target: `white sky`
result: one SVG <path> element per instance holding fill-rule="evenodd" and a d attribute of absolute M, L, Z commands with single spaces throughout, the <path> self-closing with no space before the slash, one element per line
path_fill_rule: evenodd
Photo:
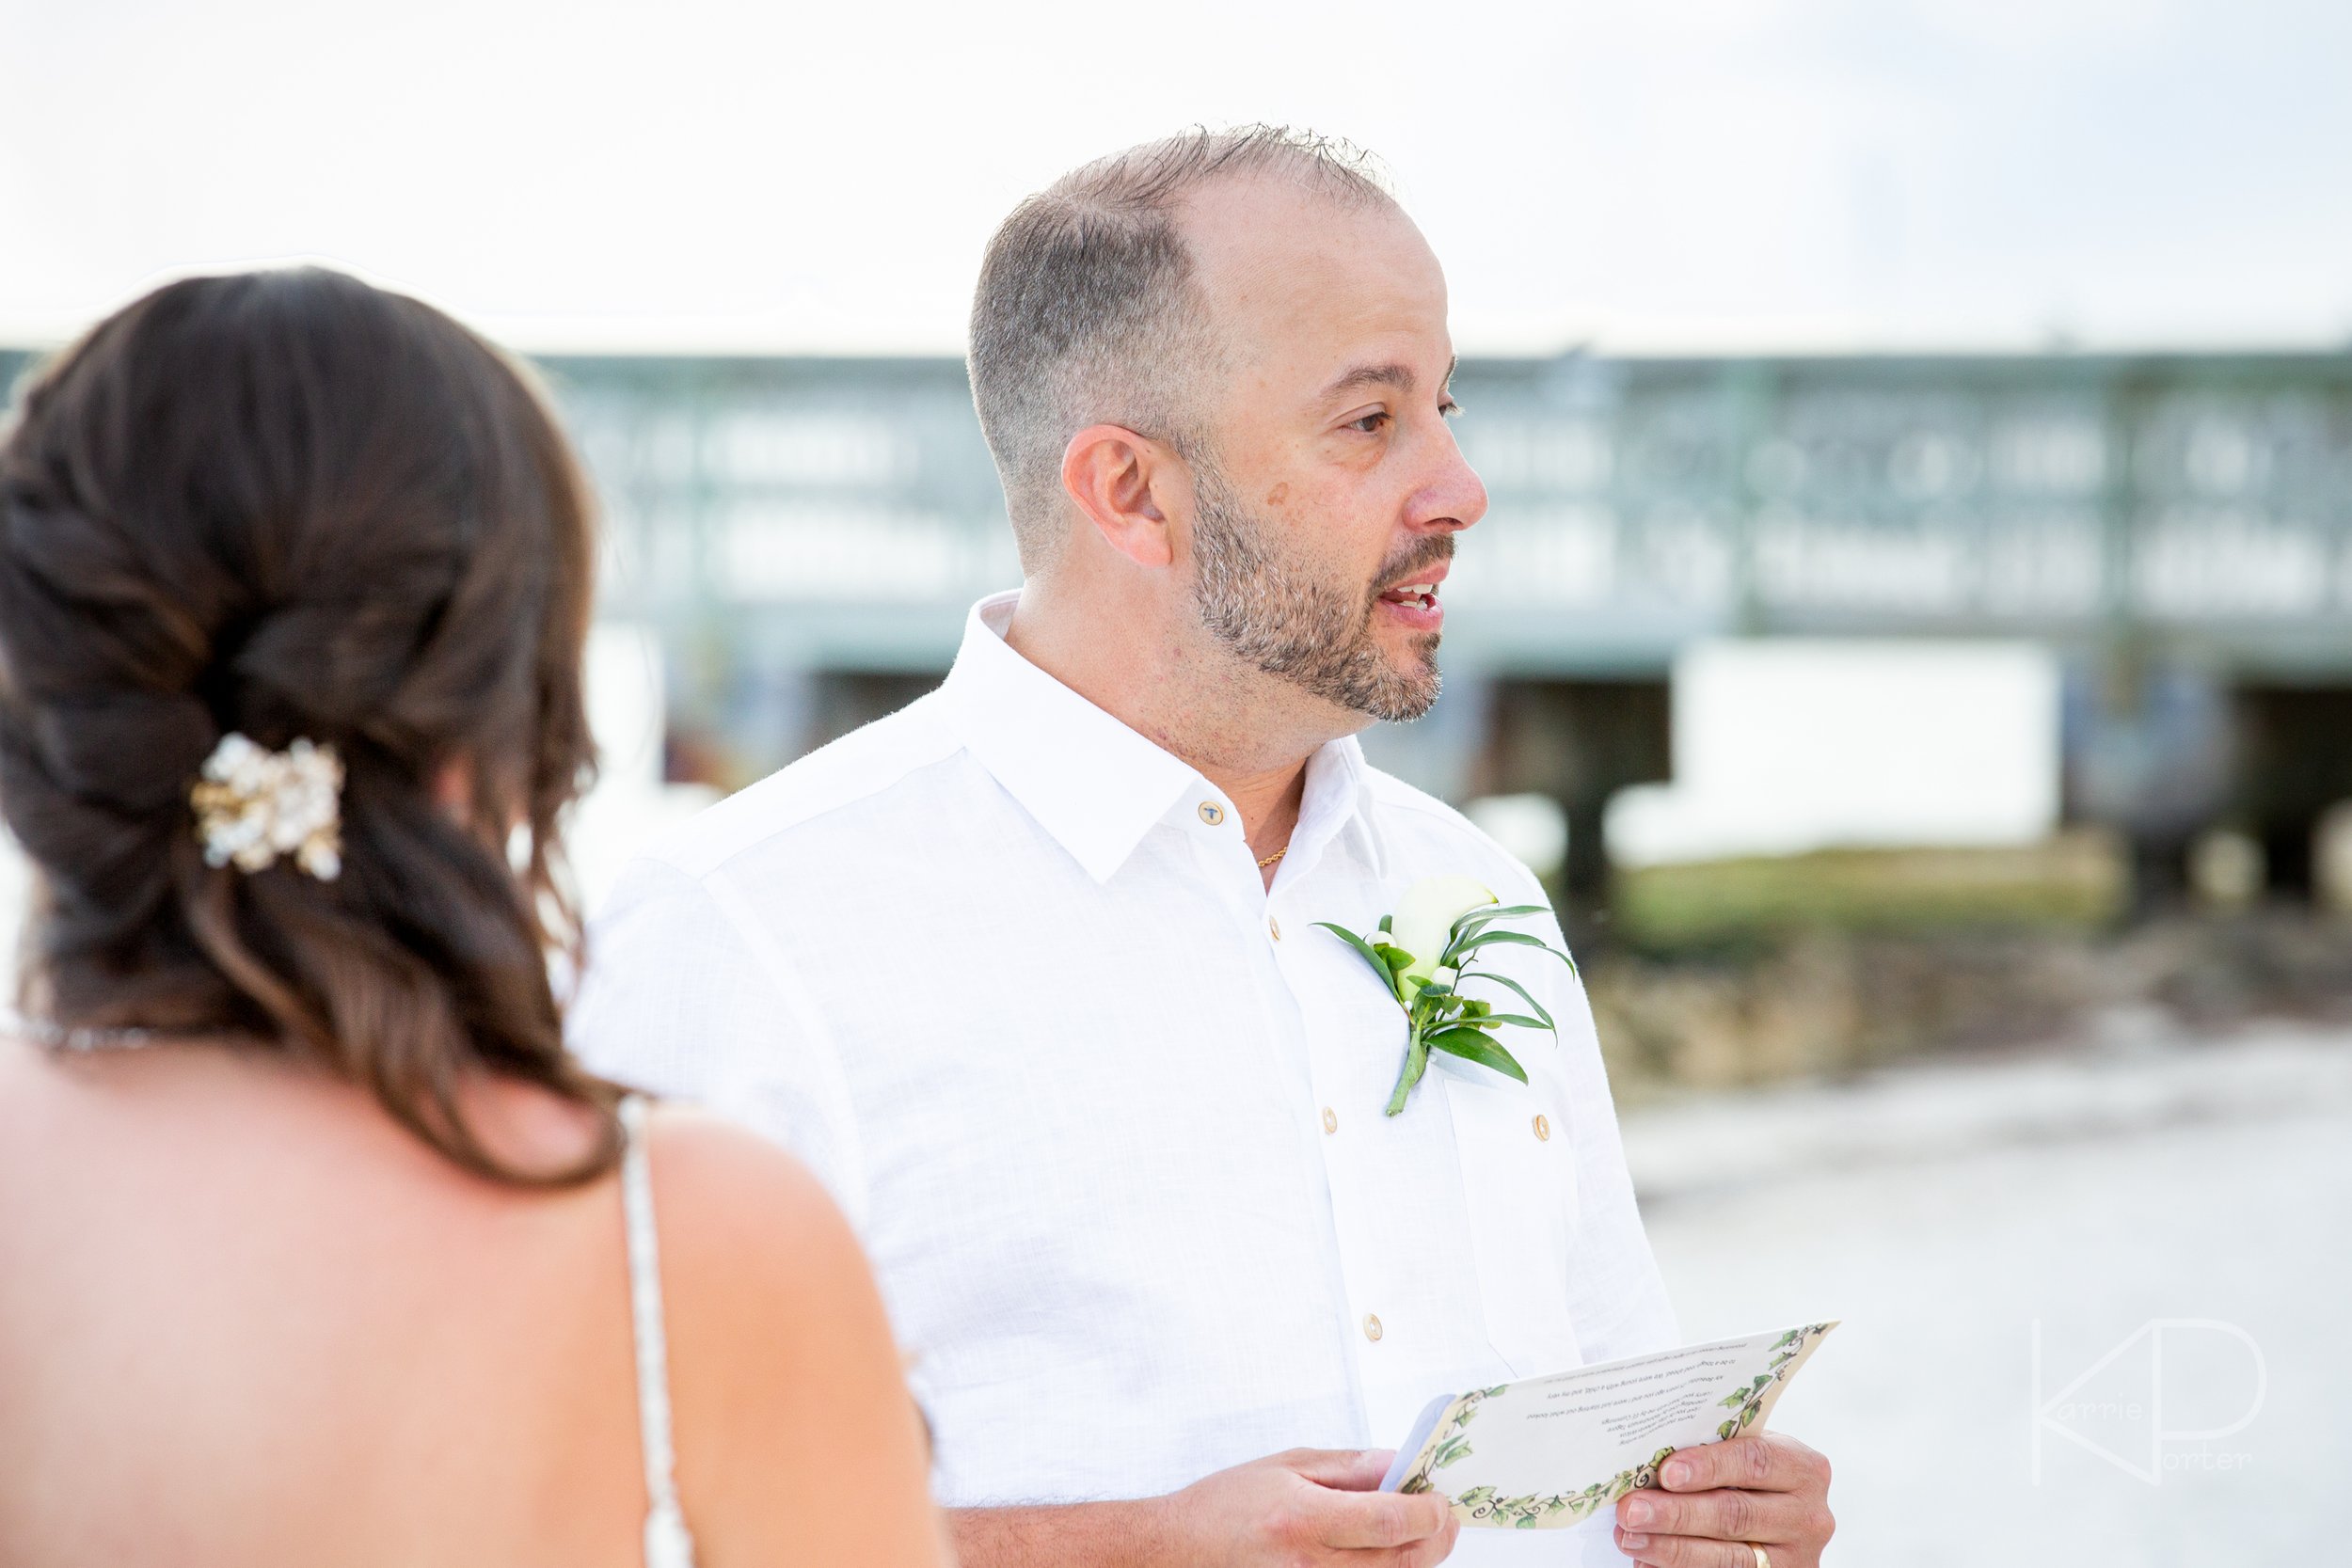
<path fill-rule="evenodd" d="M 128 0 L 0 0 L 0 341 L 59 337 L 171 269 L 311 254 L 420 292 L 524 346 L 954 352 L 984 238 L 1017 198 L 1084 158 L 1197 120 L 1284 119 L 1351 136 L 1383 153 L 1449 269 L 1465 349 L 2016 346 L 2064 335 L 2086 345 L 2342 344 L 2352 340 L 2352 8 L 2346 0 L 1580 0 L 1537 3 L 1200 0 L 1153 7 L 975 0 L 950 6 L 609 4 L 566 0 L 139 4 Z"/>

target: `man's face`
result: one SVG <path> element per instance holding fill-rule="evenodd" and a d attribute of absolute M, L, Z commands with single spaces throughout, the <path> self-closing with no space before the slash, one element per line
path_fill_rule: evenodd
<path fill-rule="evenodd" d="M 1436 652 L 1445 613 L 1438 596 L 1458 532 L 1484 515 L 1486 495 L 1447 429 L 1453 360 L 1442 272 L 1416 229 L 1395 210 L 1353 211 L 1274 179 L 1213 185 L 1187 211 L 1187 230 L 1203 291 L 1229 356 L 1222 395 L 1209 414 L 1211 451 L 1194 457 L 1193 591 L 1203 626 L 1251 666 L 1349 711 L 1389 721 L 1419 718 L 1438 696 Z"/>

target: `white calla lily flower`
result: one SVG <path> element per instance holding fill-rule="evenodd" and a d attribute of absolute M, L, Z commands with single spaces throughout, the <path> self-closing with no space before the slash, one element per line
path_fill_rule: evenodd
<path fill-rule="evenodd" d="M 1471 878 L 1454 873 L 1423 878 L 1406 890 L 1391 920 L 1391 942 L 1411 955 L 1411 961 L 1398 976 L 1400 994 L 1410 996 L 1414 979 L 1433 979 L 1455 921 L 1474 908 L 1499 902 L 1495 893 Z"/>

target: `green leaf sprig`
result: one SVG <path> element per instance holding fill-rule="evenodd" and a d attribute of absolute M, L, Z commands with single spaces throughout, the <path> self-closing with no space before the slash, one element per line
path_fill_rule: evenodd
<path fill-rule="evenodd" d="M 1543 905 L 1502 906 L 1489 891 L 1463 877 L 1429 878 L 1407 891 L 1395 915 L 1383 916 L 1376 930 L 1361 936 L 1333 923 L 1314 923 L 1344 942 L 1365 960 L 1407 1016 L 1406 1052 L 1386 1114 L 1400 1115 L 1425 1071 L 1431 1051 L 1441 1051 L 1526 1083 L 1526 1070 L 1494 1036 L 1504 1026 L 1546 1029 L 1557 1039 L 1557 1022 L 1523 986 L 1505 975 L 1475 968 L 1475 957 L 1487 947 L 1531 946 L 1559 958 L 1575 974 L 1574 959 L 1537 937 L 1502 927 L 1502 921 L 1549 913 Z M 1472 979 L 1486 980 L 1518 995 L 1529 1012 L 1498 1012 L 1491 1002 L 1464 993 L 1464 986 Z"/>

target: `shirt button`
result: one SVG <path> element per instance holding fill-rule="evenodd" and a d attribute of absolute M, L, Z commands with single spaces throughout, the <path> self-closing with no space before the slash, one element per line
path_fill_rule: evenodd
<path fill-rule="evenodd" d="M 1548 1118 L 1545 1115 L 1539 1114 L 1533 1118 L 1533 1128 L 1535 1135 L 1539 1140 L 1548 1141 L 1550 1135 L 1550 1128 Z"/>
<path fill-rule="evenodd" d="M 1197 807 L 1198 816 L 1206 824 L 1214 827 L 1220 824 L 1224 818 L 1224 810 L 1213 801 L 1202 801 Z"/>
<path fill-rule="evenodd" d="M 1273 940 L 1277 942 L 1281 941 L 1281 934 L 1278 920 L 1269 916 L 1269 928 Z"/>
<path fill-rule="evenodd" d="M 1381 1323 L 1377 1316 L 1368 1314 L 1363 1323 L 1364 1332 L 1368 1339 L 1375 1342 L 1381 1339 L 1384 1332 Z"/>
<path fill-rule="evenodd" d="M 1326 1106 L 1322 1113 L 1322 1124 L 1327 1134 L 1336 1133 L 1337 1118 L 1334 1109 Z"/>

